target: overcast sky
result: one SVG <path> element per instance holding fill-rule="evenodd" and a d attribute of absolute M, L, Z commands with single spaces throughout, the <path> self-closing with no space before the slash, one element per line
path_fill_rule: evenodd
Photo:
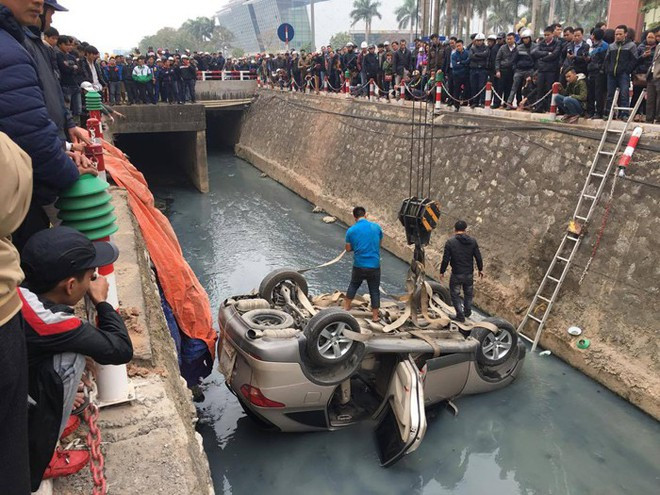
<path fill-rule="evenodd" d="M 186 19 L 201 16 L 212 17 L 228 0 L 164 0 L 152 1 L 136 0 L 57 0 L 63 5 L 68 8 L 70 12 L 59 12 L 55 14 L 53 25 L 63 34 L 73 35 L 96 46 L 102 52 L 110 52 L 116 49 L 129 49 L 137 45 L 141 38 L 154 33 L 163 26 L 178 28 Z M 349 14 L 353 0 L 329 0 L 316 4 L 316 41 L 319 46 L 326 43 L 333 34 L 350 28 Z M 382 20 L 374 19 L 372 30 L 396 28 L 396 19 L 393 11 L 403 0 L 381 0 L 382 5 L 380 11 L 383 16 Z M 359 23 L 354 28 L 363 29 L 365 24 Z"/>

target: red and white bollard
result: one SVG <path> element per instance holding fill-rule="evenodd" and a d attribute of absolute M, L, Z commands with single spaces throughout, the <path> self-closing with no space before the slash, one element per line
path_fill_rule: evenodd
<path fill-rule="evenodd" d="M 370 79 L 369 82 L 369 93 L 368 97 L 371 101 L 374 95 L 374 83 L 373 79 Z"/>
<path fill-rule="evenodd" d="M 296 79 L 292 78 L 290 84 L 290 92 L 294 92 L 295 90 L 295 80 Z"/>
<path fill-rule="evenodd" d="M 623 153 L 618 164 L 619 169 L 618 173 L 620 177 L 625 177 L 625 172 L 631 160 L 633 154 L 637 146 L 643 131 L 642 127 L 639 126 L 635 128 Z"/>
<path fill-rule="evenodd" d="M 486 85 L 485 94 L 485 107 L 487 112 L 491 112 L 492 96 L 492 83 L 491 81 L 487 81 Z"/>
<path fill-rule="evenodd" d="M 350 93 L 350 78 L 346 78 L 344 84 L 344 88 L 345 96 L 346 98 L 350 98 L 351 94 Z"/>
<path fill-rule="evenodd" d="M 126 364 L 122 365 L 98 365 L 97 379 L 98 389 L 98 398 L 101 405 L 106 405 L 124 402 L 132 399 L 129 387 Z M 98 268 L 98 273 L 106 278 L 109 286 L 108 295 L 106 300 L 116 311 L 119 307 L 116 278 L 113 264 Z M 95 142 L 85 147 L 85 154 L 96 162 L 99 177 L 106 181 L 106 172 L 101 138 L 95 135 Z M 86 122 L 91 133 L 96 133 L 93 129 L 100 121 L 91 118 Z M 109 236 L 96 240 L 100 242 L 107 242 L 111 240 Z"/>
<path fill-rule="evenodd" d="M 259 75 L 257 75 L 257 88 L 261 89 L 261 80 Z"/>
<path fill-rule="evenodd" d="M 406 90 L 405 84 L 402 80 L 399 88 L 400 90 L 400 96 L 399 103 L 403 105 L 403 104 L 405 100 Z"/>
<path fill-rule="evenodd" d="M 322 92 L 327 95 L 328 91 L 328 76 L 325 76 L 323 80 L 322 88 Z"/>
<path fill-rule="evenodd" d="M 556 100 L 560 90 L 561 84 L 557 82 L 554 82 L 552 88 L 552 95 L 550 109 L 550 120 L 556 120 L 557 110 L 557 105 Z"/>
<path fill-rule="evenodd" d="M 439 112 L 441 109 L 441 100 L 442 88 L 442 84 L 441 80 L 438 79 L 436 82 L 435 97 L 435 106 L 434 108 L 435 112 Z"/>

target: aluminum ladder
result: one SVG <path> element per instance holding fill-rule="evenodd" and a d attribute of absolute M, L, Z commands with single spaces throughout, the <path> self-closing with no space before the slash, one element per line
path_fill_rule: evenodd
<path fill-rule="evenodd" d="M 532 347 L 532 352 L 536 349 L 544 326 L 561 287 L 582 241 L 584 234 L 609 176 L 628 127 L 633 120 L 644 97 L 644 92 L 639 98 L 633 108 L 617 106 L 619 91 L 617 87 L 614 96 L 613 101 L 601 139 L 587 176 L 569 226 L 565 234 L 517 331 L 520 335 L 528 321 L 538 324 Z M 615 111 L 626 111 L 630 112 L 629 116 L 622 129 L 615 129 L 611 127 Z M 611 150 L 606 150 L 607 138 L 613 134 L 618 136 L 616 143 Z"/>

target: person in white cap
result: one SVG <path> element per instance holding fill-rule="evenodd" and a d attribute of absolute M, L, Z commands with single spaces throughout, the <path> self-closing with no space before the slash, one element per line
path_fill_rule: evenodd
<path fill-rule="evenodd" d="M 472 45 L 469 51 L 470 63 L 469 61 L 471 98 L 473 98 L 470 103 L 470 107 L 484 106 L 485 98 L 485 91 L 481 91 L 486 84 L 488 75 L 487 71 L 489 60 L 489 49 L 484 45 L 485 37 L 484 33 L 478 33 L 475 37 Z M 479 97 L 475 97 L 475 96 L 480 93 Z"/>

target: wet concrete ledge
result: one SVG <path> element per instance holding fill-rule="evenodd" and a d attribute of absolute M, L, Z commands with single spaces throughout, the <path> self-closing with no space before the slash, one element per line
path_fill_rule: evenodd
<path fill-rule="evenodd" d="M 135 349 L 134 360 L 128 365 L 129 375 L 136 390 L 137 399 L 130 404 L 108 407 L 101 410 L 99 420 L 109 493 L 120 494 L 214 494 L 206 455 L 203 450 L 201 437 L 194 429 L 197 418 L 191 395 L 179 373 L 176 351 L 163 314 L 159 295 L 142 235 L 128 204 L 126 192 L 118 188 L 111 188 L 119 230 L 113 237 L 121 253 L 115 266 L 120 304 L 120 312 L 132 315 L 127 324 Z M 57 495 L 92 493 L 93 481 L 88 467 L 73 476 L 57 479 L 52 492 Z M 78 432 L 86 434 L 88 428 L 80 426 Z"/>
<path fill-rule="evenodd" d="M 574 209 L 598 142 L 594 137 L 576 136 L 567 125 L 555 124 L 557 129 L 536 128 L 508 130 L 501 119 L 480 115 L 443 115 L 437 120 L 431 196 L 441 201 L 443 218 L 427 252 L 430 275 L 437 275 L 436 265 L 455 219 L 463 217 L 479 241 L 486 265 L 486 280 L 476 282 L 475 295 L 478 305 L 518 325 L 557 248 Z M 660 309 L 657 304 L 658 284 L 657 265 L 660 248 L 660 159 L 657 134 L 648 132 L 634 156 L 626 179 L 618 183 L 613 207 L 596 256 L 583 285 L 577 284 L 599 231 L 611 182 L 594 214 L 593 221 L 546 326 L 540 344 L 656 418 L 660 418 L 660 355 L 657 338 Z M 364 205 L 373 218 L 382 224 L 386 237 L 385 248 L 406 261 L 412 256 L 396 217 L 402 199 L 408 195 L 408 172 L 410 164 L 410 122 L 410 108 L 330 97 L 263 91 L 245 114 L 236 153 L 278 181 L 346 223 L 352 222 L 350 211 L 355 204 Z M 581 326 L 592 344 L 588 350 L 579 350 L 565 329 L 574 325 Z M 277 127 L 272 125 L 271 115 L 279 115 Z"/>

